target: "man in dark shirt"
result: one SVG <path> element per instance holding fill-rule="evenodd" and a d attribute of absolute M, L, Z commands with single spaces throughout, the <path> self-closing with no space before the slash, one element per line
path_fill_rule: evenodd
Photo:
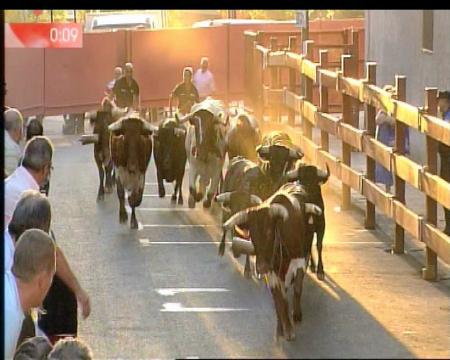
<path fill-rule="evenodd" d="M 113 90 L 117 102 L 117 106 L 122 108 L 125 107 L 130 107 L 134 109 L 134 110 L 138 110 L 139 106 L 139 87 L 136 81 L 133 77 L 133 65 L 130 63 L 126 63 L 124 69 L 124 76 L 117 80 L 115 82 Z"/>
<path fill-rule="evenodd" d="M 450 181 L 450 147 L 442 143 L 439 143 L 438 151 L 441 159 L 440 176 L 449 183 Z M 439 111 L 444 121 L 450 122 L 450 91 L 440 91 L 438 95 L 438 103 Z M 444 233 L 450 236 L 450 210 L 444 207 L 445 219 L 446 224 L 445 226 Z"/>
<path fill-rule="evenodd" d="M 192 82 L 193 70 L 187 66 L 183 71 L 183 82 L 176 85 L 169 98 L 169 107 L 171 117 L 172 115 L 172 101 L 173 97 L 178 98 L 178 109 L 182 115 L 189 113 L 191 108 L 193 104 L 200 101 L 198 92 L 196 88 Z"/>

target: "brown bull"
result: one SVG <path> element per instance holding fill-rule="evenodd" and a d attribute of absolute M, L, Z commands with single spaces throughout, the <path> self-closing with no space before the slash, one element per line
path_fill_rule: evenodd
<path fill-rule="evenodd" d="M 138 225 L 135 213 L 135 208 L 140 205 L 142 201 L 145 182 L 145 175 L 152 153 L 152 143 L 151 136 L 153 129 L 150 124 L 139 118 L 138 114 L 133 114 L 125 117 L 108 126 L 111 133 L 111 153 L 116 175 L 117 190 L 120 206 L 119 218 L 121 223 L 127 222 L 128 216 L 125 207 L 125 190 L 129 194 L 128 199 L 128 203 L 132 210 L 130 225 L 131 229 L 137 229 Z"/>
<path fill-rule="evenodd" d="M 289 183 L 284 185 L 271 197 L 259 205 L 239 212 L 232 216 L 224 225 L 224 230 L 231 230 L 237 225 L 249 231 L 252 243 L 251 249 L 247 249 L 248 253 L 256 255 L 256 268 L 258 273 L 265 275 L 273 297 L 277 318 L 277 327 L 276 334 L 277 338 L 284 336 L 286 340 L 293 340 L 295 336 L 289 308 L 288 289 L 293 286 L 294 291 L 293 308 L 293 321 L 301 321 L 302 315 L 301 305 L 302 285 L 305 272 L 306 260 L 309 254 L 309 245 L 307 241 L 307 225 L 310 215 L 321 215 L 321 210 L 317 205 L 305 202 L 307 195 L 303 187 L 294 183 Z"/>

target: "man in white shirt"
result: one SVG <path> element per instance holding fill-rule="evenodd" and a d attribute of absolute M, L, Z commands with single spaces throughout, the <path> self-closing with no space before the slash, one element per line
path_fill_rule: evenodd
<path fill-rule="evenodd" d="M 12 359 L 25 315 L 30 309 L 41 305 L 51 285 L 56 269 L 56 251 L 54 242 L 43 230 L 31 229 L 23 233 L 16 245 L 13 265 L 11 271 L 4 274 L 4 297 L 5 301 L 4 314 L 5 326 L 4 331 L 5 335 L 4 350 L 4 355 L 5 359 Z"/>
<path fill-rule="evenodd" d="M 203 57 L 201 60 L 200 67 L 195 73 L 193 78 L 193 82 L 195 86 L 199 93 L 200 101 L 204 100 L 207 97 L 213 95 L 216 89 L 215 87 L 214 76 L 208 68 L 209 62 L 207 57 Z"/>
<path fill-rule="evenodd" d="M 27 142 L 24 152 L 24 156 L 22 162 L 22 166 L 18 167 L 11 176 L 5 179 L 4 193 L 5 215 L 5 228 L 7 228 L 10 222 L 17 204 L 24 191 L 29 190 L 34 190 L 39 191 L 40 187 L 46 180 L 50 174 L 52 166 L 53 147 L 49 139 L 44 136 L 36 136 Z M 90 315 L 90 300 L 88 295 L 80 285 L 76 277 L 73 273 L 60 247 L 57 247 L 57 274 L 64 284 L 72 290 L 81 306 L 83 317 L 86 318 Z M 50 222 L 45 230 L 48 232 L 50 228 Z"/>
<path fill-rule="evenodd" d="M 19 145 L 22 138 L 23 126 L 23 118 L 21 114 L 16 108 L 10 108 L 4 111 L 5 145 L 5 175 L 6 177 L 12 174 L 17 167 L 22 153 L 22 151 Z"/>

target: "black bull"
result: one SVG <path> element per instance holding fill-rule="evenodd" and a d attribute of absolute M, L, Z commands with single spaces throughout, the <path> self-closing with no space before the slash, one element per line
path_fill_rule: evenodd
<path fill-rule="evenodd" d="M 309 245 L 307 241 L 307 227 L 308 219 L 312 214 L 321 215 L 321 209 L 316 205 L 306 202 L 307 195 L 303 187 L 294 183 L 287 183 L 268 199 L 259 205 L 239 212 L 232 216 L 223 226 L 225 230 L 231 230 L 237 225 L 249 231 L 253 247 L 253 251 L 256 256 L 256 267 L 259 274 L 265 275 L 273 297 L 277 318 L 277 328 L 276 333 L 277 337 L 283 336 L 288 340 L 293 340 L 295 336 L 290 314 L 288 298 L 288 288 L 293 287 L 294 291 L 293 308 L 293 321 L 301 321 L 302 317 L 301 303 L 302 287 L 306 264 L 306 260 L 309 255 Z"/>
<path fill-rule="evenodd" d="M 115 170 L 117 190 L 120 206 L 119 218 L 121 223 L 127 222 L 128 216 L 125 209 L 125 191 L 129 192 L 128 202 L 132 210 L 130 226 L 135 230 L 138 226 L 135 213 L 135 207 L 139 206 L 142 201 L 145 182 L 145 174 L 151 158 L 152 150 L 152 144 L 151 135 L 153 130 L 150 124 L 137 117 L 130 116 L 117 121 L 109 126 L 111 133 L 111 152 Z"/>
<path fill-rule="evenodd" d="M 187 159 L 185 145 L 186 132 L 185 128 L 174 119 L 165 119 L 160 125 L 158 129 L 153 135 L 154 147 L 154 157 L 157 173 L 159 197 L 165 197 L 164 179 L 168 182 L 176 181 L 173 194 L 171 198 L 171 202 L 176 202 L 178 193 L 178 204 L 183 204 L 182 185 Z"/>

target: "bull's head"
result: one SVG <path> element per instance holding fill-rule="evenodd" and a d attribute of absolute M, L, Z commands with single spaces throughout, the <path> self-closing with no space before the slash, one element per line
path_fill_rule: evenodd
<path fill-rule="evenodd" d="M 268 170 L 268 174 L 274 184 L 279 184 L 280 180 L 285 173 L 290 169 L 293 163 L 303 157 L 303 153 L 299 150 L 294 149 L 279 145 L 259 145 L 257 148 L 257 152 L 259 156 L 263 161 L 267 161 L 269 164 Z"/>
<path fill-rule="evenodd" d="M 295 169 L 287 172 L 285 176 L 286 181 L 298 181 L 306 187 L 317 186 L 324 185 L 322 184 L 326 183 L 330 175 L 330 171 L 327 163 L 326 166 L 326 172 L 316 167 L 316 166 L 304 164 L 299 161 L 296 164 Z"/>
<path fill-rule="evenodd" d="M 112 124 L 108 127 L 113 136 L 123 137 L 123 150 L 125 153 L 127 171 L 131 174 L 139 172 L 145 172 L 151 155 L 151 135 L 155 128 L 149 123 L 141 119 L 137 115 L 134 114 L 120 119 Z"/>
<path fill-rule="evenodd" d="M 256 257 L 256 268 L 258 273 L 265 274 L 271 270 L 275 248 L 274 248 L 276 232 L 276 227 L 289 220 L 290 215 L 285 206 L 277 203 L 273 203 L 269 205 L 266 202 L 258 206 L 241 211 L 232 216 L 223 226 L 224 230 L 230 230 L 235 226 L 239 226 L 249 230 L 250 235 Z M 316 214 L 322 211 L 316 205 L 308 203 L 304 203 L 304 210 L 306 214 L 312 213 Z M 302 229 L 292 229 L 293 232 L 297 232 Z"/>

